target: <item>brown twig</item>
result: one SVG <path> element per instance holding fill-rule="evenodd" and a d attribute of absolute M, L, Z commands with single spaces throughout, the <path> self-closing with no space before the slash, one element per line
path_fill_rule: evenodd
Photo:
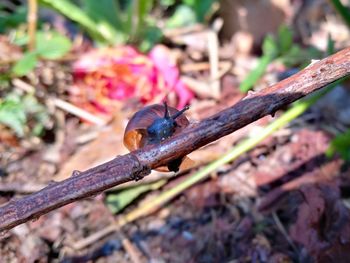
<path fill-rule="evenodd" d="M 83 172 L 73 172 L 73 176 L 61 182 L 52 184 L 40 191 L 18 200 L 11 201 L 0 209 L 0 230 L 6 230 L 35 218 L 64 205 L 94 195 L 119 184 L 133 180 L 137 180 L 150 173 L 150 170 L 163 165 L 172 160 L 177 159 L 246 125 L 266 115 L 272 114 L 279 109 L 341 78 L 350 74 L 350 48 L 347 48 L 329 57 L 314 63 L 298 73 L 270 87 L 258 92 L 250 93 L 242 100 L 233 106 L 218 113 L 200 122 L 185 129 L 179 134 L 170 138 L 159 145 L 148 146 L 123 156 L 118 157 L 111 161 Z"/>
<path fill-rule="evenodd" d="M 107 121 L 74 105 L 70 103 L 60 99 L 56 98 L 50 98 L 51 101 L 53 105 L 73 115 L 74 115 L 99 126 L 105 126 L 107 123 Z M 28 93 L 34 93 L 35 91 L 35 87 L 22 80 L 18 78 L 17 78 L 12 81 L 13 85 L 18 88 Z"/>
<path fill-rule="evenodd" d="M 120 237 L 121 235 L 122 243 L 123 247 L 130 257 L 131 261 L 134 263 L 140 263 L 142 262 L 141 258 L 142 254 L 140 250 L 132 243 L 126 235 L 121 232 L 119 232 Z"/>
<path fill-rule="evenodd" d="M 28 3 L 28 12 L 27 16 L 28 30 L 28 35 L 29 39 L 28 44 L 28 49 L 29 51 L 33 51 L 35 48 L 36 35 L 37 19 L 37 8 L 38 10 L 37 4 L 37 0 L 29 0 Z"/>

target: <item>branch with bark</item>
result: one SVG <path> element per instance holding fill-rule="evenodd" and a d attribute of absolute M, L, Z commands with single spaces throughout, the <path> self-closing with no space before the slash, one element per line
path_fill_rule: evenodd
<path fill-rule="evenodd" d="M 61 182 L 52 183 L 43 189 L 21 199 L 11 201 L 0 208 L 0 231 L 7 230 L 20 224 L 39 217 L 44 214 L 70 203 L 102 192 L 107 189 L 132 180 L 139 180 L 150 173 L 151 169 L 161 166 L 173 160 L 180 158 L 201 147 L 235 131 L 269 114 L 273 115 L 276 111 L 297 100 L 333 82 L 350 74 L 350 47 L 322 60 L 313 63 L 298 73 L 270 87 L 258 92 L 250 92 L 246 97 L 236 104 L 196 124 L 191 125 L 178 134 L 157 145 L 151 145 L 123 156 L 119 156 L 108 162 L 83 172 L 74 171 L 71 177 Z"/>

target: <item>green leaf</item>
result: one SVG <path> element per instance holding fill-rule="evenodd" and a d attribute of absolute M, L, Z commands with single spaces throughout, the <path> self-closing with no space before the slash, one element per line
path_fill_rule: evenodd
<path fill-rule="evenodd" d="M 30 94 L 23 96 L 21 99 L 21 103 L 26 115 L 28 120 L 32 121 L 27 125 L 32 124 L 30 125 L 34 127 L 31 129 L 31 133 L 36 136 L 38 136 L 42 134 L 44 129 L 47 125 L 49 121 L 50 120 L 49 115 L 45 107 L 37 100 L 35 96 L 34 96 Z"/>
<path fill-rule="evenodd" d="M 246 92 L 253 88 L 255 84 L 262 76 L 265 72 L 268 65 L 277 57 L 278 53 L 278 47 L 276 42 L 272 36 L 269 35 L 265 37 L 262 47 L 263 53 L 263 55 L 259 60 L 257 65 L 248 75 L 241 83 L 239 88 L 241 92 Z"/>
<path fill-rule="evenodd" d="M 241 83 L 239 88 L 241 92 L 246 92 L 253 88 L 253 87 L 255 84 L 261 77 L 265 72 L 267 67 L 272 60 L 272 58 L 271 56 L 263 55 L 259 60 L 257 67 L 251 71 L 248 75 Z"/>
<path fill-rule="evenodd" d="M 134 0 L 133 2 L 137 3 L 134 17 L 137 17 L 135 18 L 134 19 L 136 28 L 133 29 L 135 36 L 133 36 L 135 39 L 140 38 L 142 42 L 144 36 L 146 36 L 145 30 L 146 31 L 148 31 L 148 28 L 150 25 L 147 20 L 147 17 L 150 13 L 152 9 L 154 4 L 154 0 Z"/>
<path fill-rule="evenodd" d="M 188 5 L 189 6 L 194 7 L 197 1 L 198 0 L 182 0 L 184 4 Z"/>
<path fill-rule="evenodd" d="M 0 123 L 1 123 L 7 126 L 13 130 L 14 130 L 17 135 L 17 136 L 22 137 L 24 136 L 24 128 L 26 120 L 26 116 L 23 108 L 20 102 L 18 102 L 14 100 L 9 99 L 4 101 L 0 103 Z"/>
<path fill-rule="evenodd" d="M 186 26 L 191 25 L 196 23 L 196 16 L 194 11 L 193 10 L 193 9 L 186 5 L 181 5 L 177 7 L 175 12 L 168 20 L 166 24 L 167 27 L 169 28 L 173 28 Z"/>
<path fill-rule="evenodd" d="M 284 55 L 279 58 L 282 63 L 288 67 L 291 67 L 299 65 L 305 62 L 306 60 L 309 64 L 310 60 L 306 59 L 309 57 L 306 53 L 308 52 L 306 50 L 302 50 L 298 45 L 292 45 L 292 47 L 287 51 L 289 52 L 285 52 Z"/>
<path fill-rule="evenodd" d="M 85 12 L 89 17 L 93 18 L 94 21 L 104 21 L 104 22 L 114 26 L 116 28 L 121 26 L 121 11 L 117 1 L 113 0 L 114 1 L 108 0 L 85 0 L 81 3 L 83 3 L 83 8 Z"/>
<path fill-rule="evenodd" d="M 349 128 L 346 132 L 338 135 L 332 140 L 331 144 L 326 153 L 330 158 L 332 156 L 336 153 L 334 152 L 338 152 L 343 159 L 347 161 L 350 161 L 350 130 Z"/>
<path fill-rule="evenodd" d="M 25 32 L 17 32 L 14 37 L 13 42 L 15 45 L 23 47 L 24 46 L 28 43 L 29 38 L 27 33 Z"/>
<path fill-rule="evenodd" d="M 66 37 L 56 32 L 52 31 L 48 32 L 37 32 L 36 37 L 36 53 L 41 57 L 48 59 L 56 59 L 60 58 L 66 54 L 70 50 L 72 45 L 70 40 Z"/>
<path fill-rule="evenodd" d="M 79 1 L 71 0 L 39 0 L 40 3 L 57 11 L 68 18 L 76 22 L 85 29 L 92 39 L 96 41 L 98 45 L 103 44 L 123 44 L 128 41 L 138 45 L 141 41 L 141 45 L 146 46 L 144 42 L 145 33 L 150 25 L 150 14 L 155 2 L 154 0 L 83 0 Z M 147 39 L 148 43 L 147 45 L 153 43 Z M 77 2 L 81 5 L 75 4 Z"/>
<path fill-rule="evenodd" d="M 145 29 L 143 39 L 139 45 L 139 50 L 142 52 L 146 52 L 150 50 L 154 45 L 160 41 L 163 35 L 162 36 L 162 31 L 157 27 L 149 27 Z"/>
<path fill-rule="evenodd" d="M 266 56 L 272 57 L 270 58 L 272 59 L 276 57 L 277 57 L 278 53 L 278 46 L 274 38 L 270 35 L 266 36 L 263 42 L 262 46 L 263 54 Z"/>
<path fill-rule="evenodd" d="M 118 43 L 124 43 L 128 36 L 127 36 L 123 30 L 123 12 L 121 11 L 117 1 L 105 0 L 86 0 L 82 2 L 83 4 L 83 8 L 87 16 L 93 20 L 95 24 L 95 31 L 101 32 L 104 37 L 108 40 L 111 40 L 113 44 Z"/>
<path fill-rule="evenodd" d="M 198 22 L 204 22 L 207 14 L 208 14 L 211 9 L 212 6 L 215 1 L 216 0 L 202 0 L 200 1 L 195 1 L 194 6 L 194 8 L 196 16 Z"/>
<path fill-rule="evenodd" d="M 155 190 L 158 189 L 163 186 L 166 182 L 166 180 L 161 180 L 156 182 L 148 184 L 139 185 L 125 189 L 115 194 L 109 194 L 106 199 L 108 208 L 110 209 L 113 214 L 118 213 L 131 203 L 142 194 L 151 190 Z"/>
<path fill-rule="evenodd" d="M 23 137 L 25 135 L 24 131 L 26 126 L 28 126 L 27 129 L 31 131 L 31 134 L 37 136 L 41 134 L 47 125 L 50 118 L 48 113 L 45 107 L 31 94 L 21 96 L 14 92 L 8 94 L 4 100 L 0 102 L 0 122 L 5 125 L 12 129 L 19 137 Z"/>
<path fill-rule="evenodd" d="M 128 34 L 129 37 L 128 40 L 134 43 L 141 43 L 145 41 L 144 37 L 146 36 L 150 22 L 147 18 L 151 11 L 154 5 L 153 0 L 131 0 L 124 8 L 125 18 L 123 22 L 123 31 Z"/>
<path fill-rule="evenodd" d="M 291 30 L 291 29 L 284 25 L 283 25 L 279 27 L 278 33 L 278 37 L 279 53 L 282 54 L 286 53 L 289 51 L 293 44 L 293 34 Z"/>
<path fill-rule="evenodd" d="M 173 5 L 174 5 L 176 0 L 160 0 L 160 5 L 164 7 L 168 7 L 167 8 Z"/>
<path fill-rule="evenodd" d="M 154 1 L 152 0 L 138 0 L 139 2 L 138 14 L 140 23 L 142 24 L 145 19 L 145 18 L 151 11 L 153 7 L 154 3 Z"/>
<path fill-rule="evenodd" d="M 36 34 L 36 49 L 31 53 L 35 53 L 37 56 L 48 59 L 56 59 L 60 58 L 66 54 L 71 48 L 72 44 L 69 38 L 55 31 L 50 31 L 46 32 L 42 31 L 38 31 Z M 22 46 L 28 44 L 29 39 L 27 34 L 26 36 L 21 36 L 15 39 L 15 43 Z"/>
<path fill-rule="evenodd" d="M 21 103 L 26 113 L 31 114 L 35 114 L 44 111 L 45 109 L 43 105 L 39 103 L 35 96 L 29 94 L 22 97 L 21 98 Z"/>
<path fill-rule="evenodd" d="M 124 12 L 125 12 L 125 16 L 122 27 L 123 32 L 127 32 L 129 36 L 128 40 L 134 40 L 134 38 L 136 34 L 136 29 L 133 24 L 134 19 L 136 19 L 132 16 L 134 16 L 135 8 L 132 3 L 131 1 L 127 7 L 126 5 Z"/>
<path fill-rule="evenodd" d="M 104 25 L 104 23 L 100 21 L 95 21 L 93 17 L 91 17 L 86 13 L 78 6 L 71 1 L 67 0 L 39 0 L 39 4 L 40 3 L 57 11 L 73 21 L 74 21 L 87 30 L 87 31 L 93 39 L 99 41 L 103 41 L 107 43 L 114 44 L 115 41 L 116 31 L 109 26 Z M 117 13 L 114 15 L 117 16 L 121 14 Z"/>
<path fill-rule="evenodd" d="M 15 8 L 15 10 L 11 13 L 6 10 L 5 7 L 0 4 L 0 32 L 3 33 L 7 30 L 6 29 L 19 27 L 18 26 L 21 24 L 26 22 L 27 10 L 27 6 L 22 5 Z"/>
<path fill-rule="evenodd" d="M 37 54 L 34 52 L 28 52 L 24 54 L 24 55 L 21 59 L 16 62 L 12 68 L 12 72 L 16 75 L 19 76 L 23 76 L 27 74 L 34 69 L 37 64 Z"/>
<path fill-rule="evenodd" d="M 32 130 L 32 134 L 35 136 L 41 136 L 43 133 L 44 129 L 44 125 L 41 123 L 36 123 Z"/>

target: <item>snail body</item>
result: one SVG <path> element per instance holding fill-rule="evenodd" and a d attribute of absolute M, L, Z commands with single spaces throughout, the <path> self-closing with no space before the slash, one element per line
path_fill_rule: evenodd
<path fill-rule="evenodd" d="M 189 125 L 189 121 L 183 113 L 189 108 L 187 107 L 179 111 L 176 109 L 168 106 L 165 102 L 164 105 L 158 104 L 151 105 L 144 108 L 134 114 L 128 123 L 124 135 L 124 145 L 131 151 L 133 151 L 148 145 L 157 144 L 161 143 L 161 142 L 179 132 L 184 128 Z M 162 167 L 155 169 L 159 171 L 178 171 L 182 164 L 192 162 L 186 156 L 168 163 L 167 167 Z"/>

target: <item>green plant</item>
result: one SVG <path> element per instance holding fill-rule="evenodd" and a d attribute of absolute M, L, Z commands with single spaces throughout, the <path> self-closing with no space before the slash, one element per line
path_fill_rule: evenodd
<path fill-rule="evenodd" d="M 155 25 L 156 21 L 152 21 L 148 16 L 153 6 L 153 1 L 147 0 L 133 0 L 129 1 L 105 0 L 95 1 L 97 0 L 86 0 L 80 2 L 80 6 L 69 0 L 40 0 L 41 4 L 57 11 L 78 24 L 89 34 L 92 39 L 101 44 L 122 44 L 128 42 L 134 42 L 140 44 L 143 48 L 147 48 L 157 41 L 161 38 L 161 31 Z"/>
<path fill-rule="evenodd" d="M 201 1 L 195 0 L 183 0 L 178 4 L 174 1 L 165 0 L 161 1 L 161 5 L 168 8 L 173 8 L 175 9 L 174 13 L 170 16 L 166 22 L 166 26 L 169 28 L 173 28 L 186 26 L 191 25 L 197 23 L 202 23 L 206 21 L 210 13 L 211 13 L 213 4 L 216 0 L 205 0 Z"/>
<path fill-rule="evenodd" d="M 14 64 L 12 71 L 15 75 L 20 76 L 25 75 L 34 69 L 37 64 L 38 59 L 42 58 L 47 59 L 56 59 L 60 58 L 66 54 L 71 48 L 71 41 L 66 37 L 54 31 L 46 32 L 39 31 L 36 35 L 36 46 L 35 50 L 25 52 L 23 57 Z M 17 40 L 17 44 L 24 45 L 28 43 L 28 36 L 24 36 L 23 38 Z"/>
<path fill-rule="evenodd" d="M 197 22 L 203 23 L 206 19 L 206 17 L 211 10 L 211 8 L 213 4 L 216 0 L 183 0 L 182 2 L 188 6 L 191 7 L 195 14 Z"/>
<path fill-rule="evenodd" d="M 0 3 L 0 33 L 5 33 L 7 29 L 14 28 L 18 26 L 18 25 L 26 22 L 27 8 L 25 5 L 21 5 L 10 11 L 6 6 L 5 3 Z"/>
<path fill-rule="evenodd" d="M 279 29 L 276 37 L 268 36 L 264 39 L 263 46 L 263 55 L 261 56 L 257 65 L 241 83 L 240 88 L 241 92 L 246 92 L 252 88 L 265 72 L 267 67 L 273 60 L 277 59 L 279 60 L 288 67 L 299 66 L 302 68 L 306 66 L 310 63 L 310 59 L 316 59 L 322 57 L 321 52 L 314 48 L 303 49 L 298 45 L 293 42 L 293 33 L 289 28 L 283 25 Z M 331 0 L 332 4 L 341 16 L 348 26 L 350 26 L 350 9 L 346 7 L 338 0 Z M 334 49 L 334 42 L 329 38 L 328 45 L 328 53 L 333 53 L 329 51 Z"/>
<path fill-rule="evenodd" d="M 327 152 L 326 152 L 329 157 L 333 156 L 336 152 L 340 154 L 340 155 L 344 160 L 349 162 L 350 160 L 350 129 L 347 130 L 347 131 L 336 136 L 332 141 L 329 148 L 328 148 Z"/>
<path fill-rule="evenodd" d="M 45 126 L 46 126 L 49 121 L 49 116 L 44 106 L 38 102 L 34 96 L 29 94 L 25 95 L 20 95 L 16 93 L 9 93 L 4 99 L 0 100 L 0 123 L 8 127 L 14 131 L 18 137 L 22 137 L 27 134 L 37 136 L 41 135 Z"/>
<path fill-rule="evenodd" d="M 192 0 L 184 0 L 179 4 L 172 0 L 163 0 L 158 2 L 151 0 L 88 0 L 80 1 L 78 5 L 72 0 L 38 0 L 42 5 L 48 7 L 57 11 L 78 24 L 86 31 L 93 40 L 100 44 L 118 44 L 133 43 L 138 45 L 141 51 L 145 51 L 149 49 L 162 38 L 162 33 L 160 29 L 157 25 L 158 20 L 149 15 L 152 10 L 160 6 L 162 7 L 175 9 L 175 13 L 166 20 L 166 26 L 171 27 L 177 27 L 205 21 L 207 15 L 211 9 L 212 4 L 217 0 L 206 0 L 202 1 Z"/>
<path fill-rule="evenodd" d="M 254 85 L 262 76 L 265 72 L 269 64 L 274 60 L 278 60 L 288 67 L 298 66 L 305 67 L 310 61 L 312 59 L 320 58 L 323 54 L 317 50 L 313 48 L 303 49 L 298 45 L 293 42 L 293 32 L 286 25 L 282 25 L 279 29 L 276 37 L 269 35 L 265 38 L 263 42 L 262 49 L 263 53 L 259 60 L 257 65 L 247 76 L 240 84 L 240 89 L 242 92 L 246 92 L 251 89 Z"/>
<path fill-rule="evenodd" d="M 137 198 L 141 195 L 149 191 L 157 190 L 158 189 L 164 185 L 167 181 L 166 179 L 163 179 L 158 181 L 146 184 L 141 184 L 121 190 L 115 193 L 111 193 L 107 195 L 106 202 L 108 207 L 111 211 L 114 214 L 118 213 L 121 211 L 130 204 Z"/>

